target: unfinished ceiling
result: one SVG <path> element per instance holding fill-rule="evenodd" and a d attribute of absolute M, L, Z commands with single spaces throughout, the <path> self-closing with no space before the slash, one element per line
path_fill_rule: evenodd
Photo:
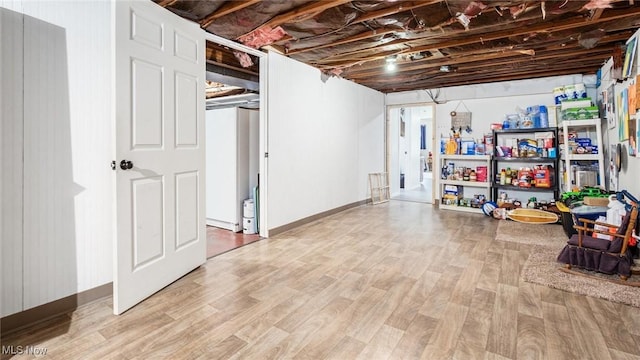
<path fill-rule="evenodd" d="M 318 68 L 326 73 L 342 77 L 383 92 L 438 88 L 450 86 L 581 73 L 594 74 L 609 57 L 622 52 L 625 42 L 640 26 L 640 2 L 596 0 L 588 1 L 417 1 L 273 0 L 219 1 L 155 0 L 158 4 L 183 17 L 198 23 L 208 32 L 259 49 L 271 49 Z M 210 43 L 207 53 L 208 64 L 257 77 L 258 72 L 255 58 Z"/>

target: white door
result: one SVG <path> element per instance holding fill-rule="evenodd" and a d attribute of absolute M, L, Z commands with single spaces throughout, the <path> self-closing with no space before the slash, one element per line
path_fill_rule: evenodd
<path fill-rule="evenodd" d="M 114 291 L 114 313 L 120 314 L 206 261 L 206 241 L 204 195 L 205 172 L 204 119 L 204 81 L 205 77 L 204 32 L 196 24 L 180 18 L 150 1 L 115 1 L 115 66 L 116 166 L 117 236 L 115 250 Z"/>

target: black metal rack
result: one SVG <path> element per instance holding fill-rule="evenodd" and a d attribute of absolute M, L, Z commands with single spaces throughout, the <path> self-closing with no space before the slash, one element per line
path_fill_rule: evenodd
<path fill-rule="evenodd" d="M 493 201 L 497 201 L 499 190 L 507 190 L 540 193 L 546 193 L 553 192 L 554 199 L 559 199 L 559 186 L 560 182 L 559 175 L 559 167 L 558 128 L 539 128 L 517 129 L 493 130 L 494 153 L 491 158 L 491 195 Z M 498 156 L 498 147 L 500 143 L 500 137 L 507 135 L 511 138 L 515 137 L 511 135 L 525 134 L 529 134 L 533 135 L 540 132 L 553 132 L 553 145 L 556 149 L 555 153 L 555 157 L 510 157 Z M 510 184 L 502 185 L 496 179 L 501 170 L 499 163 L 520 163 L 553 165 L 553 181 L 552 186 L 548 188 L 540 187 L 527 187 L 515 186 Z"/>

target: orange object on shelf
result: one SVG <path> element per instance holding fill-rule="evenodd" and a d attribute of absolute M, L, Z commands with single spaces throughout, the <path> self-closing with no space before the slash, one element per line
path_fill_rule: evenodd
<path fill-rule="evenodd" d="M 547 168 L 538 168 L 534 170 L 534 173 L 535 187 L 544 188 L 549 188 L 552 186 L 550 176 L 550 170 Z"/>

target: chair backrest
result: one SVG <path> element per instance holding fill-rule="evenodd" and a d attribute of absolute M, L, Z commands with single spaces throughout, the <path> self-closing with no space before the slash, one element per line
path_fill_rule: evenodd
<path fill-rule="evenodd" d="M 636 225 L 638 214 L 638 204 L 633 204 L 630 214 L 629 222 L 625 231 L 622 246 L 620 253 L 621 255 L 626 253 L 628 245 L 634 231 Z"/>

